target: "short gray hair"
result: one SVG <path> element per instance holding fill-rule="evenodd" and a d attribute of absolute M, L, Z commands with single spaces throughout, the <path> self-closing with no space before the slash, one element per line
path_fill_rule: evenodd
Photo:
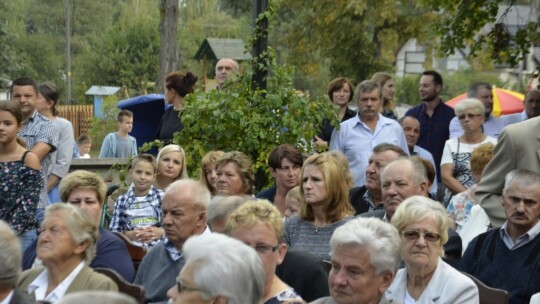
<path fill-rule="evenodd" d="M 22 252 L 20 240 L 15 233 L 7 223 L 1 220 L 0 221 L 0 269 L 2 270 L 0 273 L 0 291 L 11 289 L 16 286 L 21 269 Z"/>
<path fill-rule="evenodd" d="M 375 269 L 377 276 L 386 272 L 396 273 L 399 267 L 401 259 L 401 240 L 397 229 L 392 225 L 377 218 L 357 218 L 349 221 L 335 230 L 331 238 L 330 243 L 331 251 L 329 256 L 333 256 L 338 247 L 344 245 L 355 245 L 363 247 L 368 251 L 370 258 L 370 263 Z"/>
<path fill-rule="evenodd" d="M 51 213 L 62 212 L 67 216 L 66 222 L 66 226 L 73 239 L 76 244 L 80 244 L 88 240 L 88 245 L 84 252 L 82 253 L 84 262 L 89 265 L 95 256 L 96 252 L 96 245 L 99 238 L 99 231 L 94 219 L 84 210 L 71 204 L 51 204 L 45 210 L 45 218 L 47 218 Z"/>
<path fill-rule="evenodd" d="M 508 173 L 505 177 L 505 181 L 503 190 L 503 194 L 505 194 L 512 182 L 516 182 L 520 185 L 529 187 L 535 185 L 540 184 L 540 175 L 532 171 L 524 169 L 515 169 Z"/>
<path fill-rule="evenodd" d="M 75 292 L 70 294 L 66 294 L 57 304 L 69 304 L 73 303 L 82 304 L 93 304 L 97 303 L 116 304 L 137 304 L 134 298 L 131 297 L 126 294 L 111 291 L 93 290 L 91 291 L 83 291 Z"/>
<path fill-rule="evenodd" d="M 410 157 L 400 157 L 396 159 L 387 164 L 384 168 L 381 174 L 381 178 L 392 166 L 391 165 L 398 162 L 405 161 L 412 165 L 412 172 L 409 172 L 409 174 L 413 179 L 417 186 L 418 185 L 425 181 L 427 182 L 428 180 L 426 172 L 426 169 L 422 163 Z"/>
<path fill-rule="evenodd" d="M 489 83 L 485 82 L 473 82 L 475 83 L 471 83 L 468 89 L 467 93 L 467 97 L 476 98 L 479 90 L 483 88 L 491 91 L 492 90 L 492 86 Z"/>
<path fill-rule="evenodd" d="M 261 260 L 255 250 L 242 242 L 222 234 L 204 234 L 189 238 L 184 245 L 183 250 L 186 260 L 185 269 L 190 264 L 193 268 L 193 281 L 197 288 L 201 290 L 205 299 L 209 299 L 218 296 L 225 296 L 230 304 L 259 303 L 264 291 L 265 273 Z"/>
<path fill-rule="evenodd" d="M 360 99 L 360 93 L 369 93 L 374 91 L 375 90 L 379 90 L 379 95 L 380 93 L 380 88 L 378 84 L 374 81 L 368 80 L 364 80 L 357 85 L 354 92 L 355 100 L 357 103 Z"/>
<path fill-rule="evenodd" d="M 427 197 L 421 196 L 412 196 L 403 201 L 397 208 L 390 222 L 397 228 L 400 233 L 403 232 L 406 227 L 412 223 L 430 218 L 434 220 L 437 226 L 438 232 L 441 237 L 441 248 L 440 255 L 444 257 L 444 250 L 443 246 L 448 240 L 448 234 L 449 220 L 445 209 L 442 204 Z"/>
<path fill-rule="evenodd" d="M 190 191 L 191 196 L 193 200 L 194 207 L 198 207 L 202 209 L 206 210 L 211 200 L 211 195 L 207 187 L 199 182 L 191 179 L 181 179 L 183 180 L 178 180 L 169 185 L 164 195 L 172 195 L 173 192 L 179 191 L 183 192 Z"/>
<path fill-rule="evenodd" d="M 229 196 L 225 196 L 217 195 L 212 198 L 210 203 L 207 209 L 207 222 L 213 230 L 213 226 L 219 222 L 223 222 L 227 220 L 227 219 L 234 210 L 243 203 L 254 198 L 251 196 L 235 196 L 237 195 Z"/>
<path fill-rule="evenodd" d="M 471 109 L 476 112 L 474 113 L 480 115 L 485 115 L 485 107 L 483 103 L 479 100 L 475 98 L 468 98 L 458 103 L 457 104 L 454 109 L 455 115 L 457 116 L 461 115 L 464 111 Z"/>

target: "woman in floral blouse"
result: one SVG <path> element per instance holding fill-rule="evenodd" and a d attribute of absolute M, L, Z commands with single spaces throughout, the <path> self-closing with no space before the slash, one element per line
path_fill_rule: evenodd
<path fill-rule="evenodd" d="M 475 192 L 477 188 L 476 184 L 469 189 L 454 196 L 451 200 L 447 208 L 447 212 L 450 220 L 450 227 L 454 229 L 459 233 L 470 216 L 472 207 L 477 204 L 475 197 Z M 481 176 L 484 168 L 492 158 L 494 145 L 490 143 L 486 143 L 479 146 L 472 151 L 470 164 L 472 173 L 476 181 L 480 183 Z"/>

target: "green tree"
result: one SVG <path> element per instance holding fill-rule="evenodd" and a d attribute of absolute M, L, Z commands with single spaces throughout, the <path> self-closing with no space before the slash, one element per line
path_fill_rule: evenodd
<path fill-rule="evenodd" d="M 427 41 L 429 37 L 429 25 L 436 16 L 432 13 L 419 9 L 414 1 L 376 0 L 326 0 L 314 1 L 304 0 L 288 1 L 282 0 L 279 18 L 275 26 L 277 37 L 273 36 L 277 44 L 285 45 L 288 50 L 286 56 L 288 62 L 297 66 L 300 72 L 311 77 L 317 77 L 321 67 L 327 64 L 329 68 L 331 77 L 340 76 L 346 76 L 357 82 L 368 78 L 376 71 L 393 71 L 397 52 L 405 43 L 409 39 L 414 37 L 422 41 Z"/>
<path fill-rule="evenodd" d="M 174 141 L 185 148 L 191 173 L 196 172 L 201 158 L 209 151 L 214 150 L 230 151 L 235 150 L 241 151 L 252 157 L 256 171 L 260 169 L 266 170 L 268 156 L 272 149 L 281 143 L 289 143 L 297 146 L 306 151 L 311 151 L 311 140 L 325 117 L 333 117 L 336 124 L 337 117 L 327 100 L 323 98 L 310 99 L 297 92 L 293 86 L 293 79 L 294 71 L 292 67 L 277 64 L 270 49 L 269 60 L 267 90 L 256 90 L 252 88 L 251 80 L 252 74 L 247 72 L 229 85 L 223 90 L 214 90 L 208 93 L 197 92 L 186 97 L 182 118 L 185 127 L 182 131 L 175 134 Z M 258 189 L 266 185 L 262 179 L 258 179 Z"/>
<path fill-rule="evenodd" d="M 159 43 L 157 33 L 157 23 L 149 22 L 143 19 L 136 19 L 117 23 L 105 33 L 103 39 L 95 42 L 96 46 L 93 53 L 83 68 L 85 72 L 85 78 L 90 84 L 105 85 L 125 86 L 135 94 L 142 94 L 145 90 L 149 81 L 153 80 L 157 73 L 158 63 Z"/>
<path fill-rule="evenodd" d="M 491 59 L 499 63 L 508 63 L 513 66 L 517 64 L 519 60 L 523 60 L 530 51 L 530 47 L 540 45 L 540 20 L 528 21 L 514 33 L 509 30 L 505 24 L 508 12 L 518 1 L 496 0 L 492 1 L 474 0 L 464 1 L 442 0 L 420 0 L 419 3 L 425 8 L 439 13 L 439 17 L 434 24 L 434 28 L 441 40 L 440 49 L 444 54 L 453 54 L 455 50 L 469 47 L 471 51 L 469 56 L 473 58 L 480 53 L 486 52 Z M 532 9 L 540 10 L 540 3 L 536 1 L 520 1 L 530 6 Z M 506 10 L 502 12 L 501 17 L 497 19 L 498 10 L 504 8 L 499 5 L 507 5 Z M 483 29 L 487 26 L 487 30 Z"/>
<path fill-rule="evenodd" d="M 209 63 L 208 70 L 201 73 L 203 64 L 193 59 L 193 57 L 205 38 L 242 38 L 246 43 L 249 39 L 252 31 L 251 20 L 251 15 L 245 15 L 233 17 L 219 7 L 219 0 L 184 0 L 184 5 L 180 11 L 179 26 L 179 44 L 183 54 L 185 55 L 182 61 L 181 69 L 193 71 L 202 79 L 205 73 L 209 76 L 213 76 L 214 70 L 214 66 Z"/>

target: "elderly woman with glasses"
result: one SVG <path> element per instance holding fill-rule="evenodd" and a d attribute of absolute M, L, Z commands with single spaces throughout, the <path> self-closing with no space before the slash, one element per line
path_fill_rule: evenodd
<path fill-rule="evenodd" d="M 455 106 L 455 113 L 458 118 L 464 132 L 461 136 L 452 138 L 446 141 L 441 161 L 441 175 L 442 181 L 447 188 L 444 199 L 445 206 L 447 205 L 453 195 L 460 193 L 468 189 L 477 183 L 470 169 L 470 159 L 472 151 L 478 146 L 482 144 L 489 143 L 496 145 L 498 140 L 483 133 L 483 125 L 485 118 L 485 107 L 483 103 L 477 99 L 470 98 L 462 101 Z"/>
<path fill-rule="evenodd" d="M 88 266 L 96 254 L 96 245 L 99 234 L 95 220 L 84 210 L 70 204 L 63 204 L 59 203 L 48 206 L 45 211 L 45 217 L 40 229 L 37 247 L 37 256 L 42 262 L 44 266 L 23 272 L 19 281 L 19 288 L 38 301 L 57 302 L 66 294 L 87 290 L 103 290 L 118 291 L 117 286 L 112 280 L 101 274 L 95 272 Z"/>
<path fill-rule="evenodd" d="M 281 215 L 277 208 L 268 201 L 264 200 L 260 201 L 248 201 L 238 207 L 230 216 L 227 222 L 225 232 L 230 236 L 237 239 L 254 248 L 262 261 L 265 272 L 265 286 L 263 295 L 260 303 L 268 304 L 283 303 L 286 301 L 298 300 L 302 300 L 300 296 L 290 287 L 281 280 L 276 274 L 276 268 L 284 259 L 287 247 L 284 242 L 284 234 L 283 223 Z"/>
<path fill-rule="evenodd" d="M 401 303 L 479 303 L 478 289 L 472 280 L 449 265 L 440 258 L 444 255 L 443 245 L 448 241 L 448 229 L 449 221 L 445 209 L 440 203 L 423 196 L 412 196 L 401 203 L 390 222 L 398 229 L 402 240 L 402 257 L 406 267 L 398 271 L 392 284 L 386 292 L 386 297 L 390 302 Z"/>

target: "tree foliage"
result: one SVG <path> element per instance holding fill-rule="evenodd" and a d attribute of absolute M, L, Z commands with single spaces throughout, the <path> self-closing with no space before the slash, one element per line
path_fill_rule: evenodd
<path fill-rule="evenodd" d="M 208 93 L 197 92 L 186 97 L 182 118 L 185 128 L 180 132 L 176 133 L 174 141 L 185 148 L 191 173 L 195 171 L 201 159 L 208 151 L 215 150 L 231 151 L 236 150 L 246 153 L 254 160 L 255 170 L 266 168 L 268 156 L 272 149 L 280 144 L 287 143 L 295 145 L 306 151 L 311 150 L 311 140 L 325 117 L 333 117 L 336 124 L 337 117 L 327 100 L 323 98 L 307 98 L 293 88 L 294 69 L 290 66 L 278 65 L 270 49 L 267 84 L 267 90 L 254 89 L 251 82 L 252 72 L 247 72 L 231 83 L 222 90 L 214 90 Z"/>
<path fill-rule="evenodd" d="M 441 49 L 444 54 L 452 54 L 457 49 L 470 48 L 470 57 L 476 57 L 479 52 L 486 51 L 491 59 L 498 63 L 509 63 L 512 67 L 525 58 L 530 51 L 530 46 L 540 46 L 540 20 L 528 21 L 514 32 L 505 25 L 509 11 L 518 2 L 513 0 L 496 0 L 492 1 L 476 0 L 463 1 L 443 0 L 421 0 L 420 3 L 426 8 L 440 13 L 435 26 L 436 33 L 440 36 L 441 44 Z M 499 9 L 503 9 L 502 14 L 497 18 Z M 540 6 L 537 1 L 536 9 L 540 10 Z M 526 1 L 530 6 L 532 1 Z M 487 30 L 482 29 L 487 26 Z"/>
<path fill-rule="evenodd" d="M 279 23 L 277 30 L 282 38 L 277 40 L 286 45 L 288 50 L 287 61 L 298 66 L 301 71 L 309 75 L 316 75 L 321 65 L 327 62 L 329 66 L 331 76 L 346 76 L 351 78 L 356 82 L 366 79 L 378 71 L 392 71 L 396 58 L 397 52 L 409 38 L 426 39 L 428 26 L 435 17 L 432 13 L 420 10 L 414 1 L 376 0 L 324 0 L 316 1 L 304 0 L 288 1 L 282 0 Z"/>
<path fill-rule="evenodd" d="M 132 89 L 132 94 L 142 94 L 145 92 L 148 82 L 154 79 L 157 72 L 159 56 L 159 41 L 156 31 L 157 24 L 154 24 L 138 19 L 117 23 L 107 31 L 99 42 L 95 41 L 94 53 L 90 55 L 90 59 L 84 69 L 87 72 L 86 77 L 89 85 L 104 85 L 123 86 Z"/>

